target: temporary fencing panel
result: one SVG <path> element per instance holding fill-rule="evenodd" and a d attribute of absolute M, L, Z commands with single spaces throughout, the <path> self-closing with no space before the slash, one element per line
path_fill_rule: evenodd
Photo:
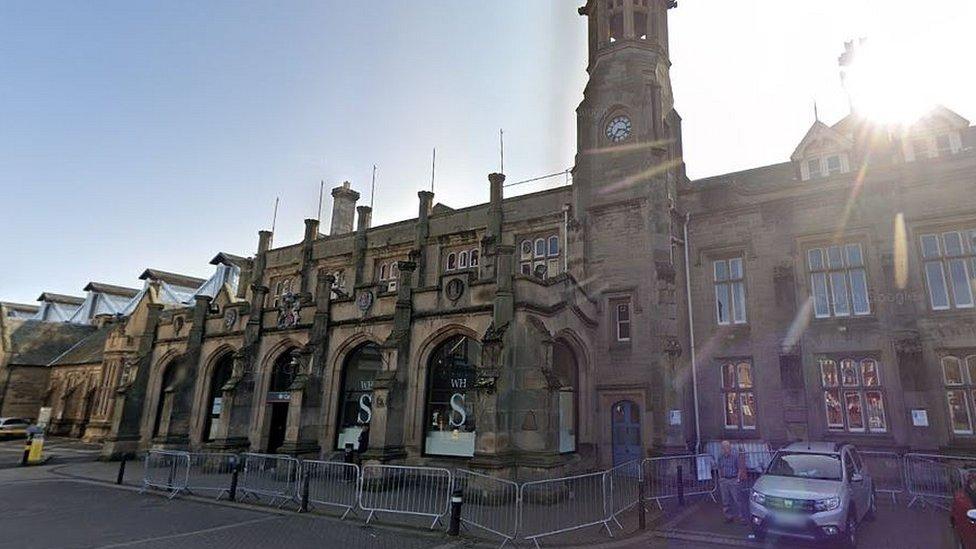
<path fill-rule="evenodd" d="M 714 462 L 711 456 L 707 454 L 672 456 L 653 458 L 645 458 L 642 464 L 642 476 L 646 487 L 645 498 L 654 501 L 661 509 L 663 500 L 678 497 L 679 493 L 685 496 L 700 495 L 708 495 L 715 501 L 714 493 L 717 487 L 717 481 L 714 469 Z"/>
<path fill-rule="evenodd" d="M 519 485 L 514 482 L 466 470 L 455 470 L 455 488 L 462 490 L 463 503 L 461 513 L 462 523 L 472 525 L 497 535 L 504 539 L 502 546 L 516 538 L 518 530 L 519 507 L 518 509 Z"/>
<path fill-rule="evenodd" d="M 360 507 L 369 513 L 366 520 L 367 524 L 377 512 L 381 512 L 432 517 L 431 528 L 432 530 L 449 511 L 452 476 L 449 470 L 441 468 L 386 465 L 363 465 L 359 501 Z"/>
<path fill-rule="evenodd" d="M 529 482 L 524 483 L 520 488 L 520 508 L 519 530 L 521 539 L 531 540 L 538 546 L 538 539 L 544 537 L 596 525 L 603 525 L 611 537 L 613 536 L 609 523 L 611 519 L 611 512 L 608 500 L 609 488 L 608 473 L 600 472 L 562 478 Z"/>
<path fill-rule="evenodd" d="M 865 451 L 858 451 L 866 472 L 874 484 L 876 493 L 889 494 L 893 503 L 897 501 L 897 495 L 905 492 L 905 479 L 904 460 L 898 454 L 891 452 Z"/>
<path fill-rule="evenodd" d="M 142 493 L 149 488 L 154 488 L 169 491 L 169 498 L 173 498 L 178 494 L 186 490 L 189 472 L 189 455 L 185 452 L 161 450 L 151 450 L 146 454 Z"/>
<path fill-rule="evenodd" d="M 608 471 L 610 496 L 609 498 L 611 519 L 622 528 L 617 516 L 631 508 L 639 502 L 641 477 L 641 463 L 638 459 L 614 467 Z"/>
<path fill-rule="evenodd" d="M 911 498 L 907 506 L 911 507 L 916 501 L 930 504 L 948 509 L 953 494 L 963 486 L 965 475 L 969 469 L 976 469 L 976 457 L 938 455 L 928 454 L 906 454 L 904 459 L 905 481 L 908 492 Z"/>
<path fill-rule="evenodd" d="M 237 466 L 239 458 L 236 454 L 224 453 L 189 453 L 188 457 L 189 461 L 189 471 L 187 489 L 189 493 L 215 492 L 218 500 L 225 494 L 229 494 L 230 486 L 234 470 Z"/>
<path fill-rule="evenodd" d="M 358 465 L 331 461 L 322 461 L 306 460 L 301 463 L 301 474 L 303 483 L 307 481 L 308 485 L 308 501 L 313 504 L 324 505 L 338 507 L 345 510 L 341 518 L 345 518 L 354 509 L 358 502 L 360 481 L 360 471 Z"/>
<path fill-rule="evenodd" d="M 240 483 L 240 490 L 244 498 L 251 497 L 258 499 L 265 497 L 269 498 L 271 504 L 279 507 L 290 501 L 298 503 L 299 471 L 299 461 L 289 456 L 247 453 L 242 454 L 243 462 Z"/>

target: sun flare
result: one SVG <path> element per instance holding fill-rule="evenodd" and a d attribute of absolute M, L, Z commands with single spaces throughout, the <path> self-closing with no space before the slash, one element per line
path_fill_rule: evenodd
<path fill-rule="evenodd" d="M 917 51 L 905 46 L 862 39 L 855 43 L 850 43 L 842 60 L 844 85 L 850 97 L 852 107 L 854 111 L 876 122 L 888 124 L 911 124 L 933 109 L 938 102 L 930 95 L 932 90 L 924 78 L 917 78 L 926 61 Z"/>

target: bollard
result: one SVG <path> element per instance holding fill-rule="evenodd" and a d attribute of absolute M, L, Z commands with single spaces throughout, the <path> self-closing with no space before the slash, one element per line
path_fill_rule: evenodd
<path fill-rule="evenodd" d="M 638 508 L 639 530 L 646 530 L 646 516 L 645 493 L 645 486 L 643 481 L 639 481 L 638 500 Z"/>
<path fill-rule="evenodd" d="M 125 470 L 127 461 L 130 457 L 130 453 L 122 453 L 121 459 L 116 481 L 116 484 L 119 485 L 123 484 L 124 480 Z"/>
<path fill-rule="evenodd" d="M 230 501 L 236 501 L 238 483 L 238 479 L 240 467 L 239 460 L 234 457 L 231 480 L 231 483 L 228 496 Z"/>
<path fill-rule="evenodd" d="M 460 488 L 456 488 L 452 493 L 451 500 L 451 514 L 448 534 L 451 536 L 458 536 L 460 531 L 461 510 L 463 502 L 463 493 Z"/>
<path fill-rule="evenodd" d="M 22 458 L 20 465 L 25 467 L 28 463 L 31 445 L 31 441 L 33 436 L 32 434 L 28 434 L 25 444 L 24 450 Z"/>
<path fill-rule="evenodd" d="M 678 464 L 677 471 L 677 476 L 678 498 L 679 505 L 684 506 L 685 504 L 683 480 L 683 466 Z"/>
<path fill-rule="evenodd" d="M 301 489 L 301 502 L 299 512 L 304 513 L 308 512 L 309 508 L 309 476 L 306 472 L 306 474 L 302 475 Z"/>

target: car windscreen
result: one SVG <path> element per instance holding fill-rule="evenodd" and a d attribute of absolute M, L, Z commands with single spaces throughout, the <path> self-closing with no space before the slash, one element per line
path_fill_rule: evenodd
<path fill-rule="evenodd" d="M 824 480 L 842 480 L 842 469 L 840 455 L 800 453 L 780 453 L 773 460 L 766 471 L 767 475 Z"/>

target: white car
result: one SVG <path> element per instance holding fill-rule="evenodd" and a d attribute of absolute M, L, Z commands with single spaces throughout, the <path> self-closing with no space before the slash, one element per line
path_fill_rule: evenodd
<path fill-rule="evenodd" d="M 857 529 L 863 519 L 872 519 L 877 512 L 873 481 L 865 469 L 855 448 L 846 443 L 805 442 L 792 444 L 778 451 L 770 464 L 754 485 L 750 500 L 750 511 L 753 530 L 759 540 L 767 534 L 816 541 L 841 541 L 846 547 L 855 547 L 857 543 Z"/>
<path fill-rule="evenodd" d="M 27 430 L 31 423 L 29 420 L 23 418 L 5 417 L 0 417 L 0 438 L 22 437 L 26 436 Z"/>

